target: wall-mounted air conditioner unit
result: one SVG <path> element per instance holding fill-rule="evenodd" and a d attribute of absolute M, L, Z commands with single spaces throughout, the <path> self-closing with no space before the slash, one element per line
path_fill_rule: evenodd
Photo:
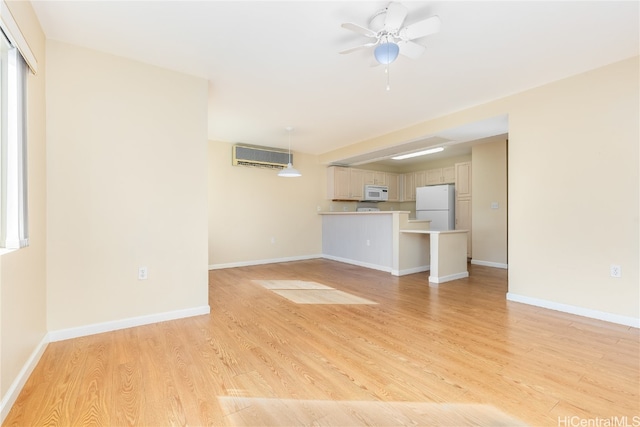
<path fill-rule="evenodd" d="M 282 150 L 275 148 L 266 147 L 243 144 L 234 144 L 232 150 L 232 164 L 235 166 L 239 165 L 246 166 L 270 168 L 277 169 L 284 169 L 290 161 L 289 154 L 286 150 Z"/>

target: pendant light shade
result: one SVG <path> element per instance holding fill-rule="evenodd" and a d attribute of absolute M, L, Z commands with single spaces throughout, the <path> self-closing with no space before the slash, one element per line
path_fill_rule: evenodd
<path fill-rule="evenodd" d="M 389 64 L 393 62 L 397 59 L 399 52 L 399 47 L 396 43 L 390 42 L 382 43 L 375 48 L 374 53 L 375 59 L 381 64 Z"/>
<path fill-rule="evenodd" d="M 283 177 L 299 177 L 302 175 L 301 174 L 297 169 L 293 168 L 292 164 L 290 163 L 289 162 L 286 168 L 279 171 L 278 176 Z"/>
<path fill-rule="evenodd" d="M 297 169 L 293 168 L 291 160 L 291 133 L 294 129 L 291 127 L 287 127 L 286 129 L 288 133 L 288 143 L 289 161 L 287 167 L 279 171 L 278 176 L 283 177 L 300 177 L 301 173 Z"/>

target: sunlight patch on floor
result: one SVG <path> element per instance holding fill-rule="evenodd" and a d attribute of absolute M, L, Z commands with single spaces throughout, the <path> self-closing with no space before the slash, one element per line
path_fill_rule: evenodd
<path fill-rule="evenodd" d="M 267 289 L 289 290 L 298 289 L 321 289 L 330 290 L 334 288 L 315 282 L 310 281 L 294 280 L 252 280 L 252 281 L 261 285 Z"/>
<path fill-rule="evenodd" d="M 340 304 L 344 305 L 363 304 L 377 304 L 376 302 L 347 293 L 316 282 L 296 280 L 254 280 L 252 281 L 295 303 L 300 304 Z"/>
<path fill-rule="evenodd" d="M 224 414 L 225 425 L 237 427 L 248 426 L 418 426 L 527 426 L 523 422 L 504 413 L 493 406 L 478 404 L 404 402 L 302 400 L 236 397 L 219 396 L 218 399 Z"/>

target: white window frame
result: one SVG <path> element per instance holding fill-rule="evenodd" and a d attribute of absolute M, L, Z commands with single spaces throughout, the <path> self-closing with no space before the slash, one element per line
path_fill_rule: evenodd
<path fill-rule="evenodd" d="M 19 249 L 29 245 L 27 195 L 27 176 L 26 115 L 24 99 L 26 95 L 26 64 L 17 49 L 11 46 L 4 34 L 0 34 L 2 44 L 0 64 L 0 249 Z"/>
<path fill-rule="evenodd" d="M 3 46 L 0 64 L 0 254 L 28 246 L 29 242 L 28 217 L 27 153 L 26 136 L 27 121 L 26 114 L 26 95 L 28 68 L 35 74 L 37 70 L 37 62 L 4 0 L 0 0 L 0 28 Z"/>

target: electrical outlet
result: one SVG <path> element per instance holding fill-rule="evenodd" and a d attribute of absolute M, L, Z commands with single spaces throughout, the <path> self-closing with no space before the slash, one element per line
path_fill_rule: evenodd
<path fill-rule="evenodd" d="M 147 267 L 143 266 L 140 266 L 138 272 L 138 280 L 147 280 L 148 276 L 148 271 Z"/>
<path fill-rule="evenodd" d="M 366 245 L 369 246 L 371 245 L 371 243 L 369 239 L 366 240 Z"/>
<path fill-rule="evenodd" d="M 612 265 L 614 264 L 610 265 L 610 276 L 616 278 L 620 278 L 621 276 L 621 266 L 619 265 Z"/>
<path fill-rule="evenodd" d="M 270 242 L 271 240 L 271 244 L 275 244 L 275 237 L 271 237 Z"/>

